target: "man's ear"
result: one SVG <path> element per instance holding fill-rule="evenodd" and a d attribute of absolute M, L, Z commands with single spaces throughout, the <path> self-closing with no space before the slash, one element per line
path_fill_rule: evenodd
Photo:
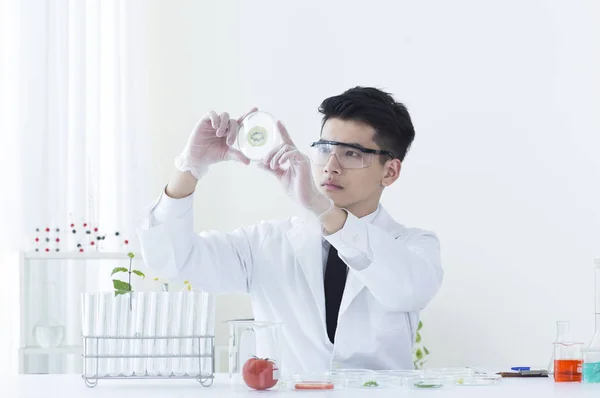
<path fill-rule="evenodd" d="M 384 173 L 381 185 L 384 187 L 390 186 L 393 183 L 398 179 L 401 171 L 402 163 L 399 159 L 393 159 L 386 162 L 384 166 Z"/>

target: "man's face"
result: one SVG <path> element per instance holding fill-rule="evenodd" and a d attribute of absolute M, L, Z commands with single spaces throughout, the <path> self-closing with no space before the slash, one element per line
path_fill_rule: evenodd
<path fill-rule="evenodd" d="M 320 191 L 333 200 L 336 206 L 348 209 L 352 213 L 360 217 L 367 214 L 375 209 L 379 201 L 386 176 L 389 172 L 390 157 L 386 157 L 387 161 L 383 166 L 380 158 L 387 155 L 373 155 L 369 166 L 362 168 L 345 168 L 340 164 L 340 160 L 336 154 L 332 154 L 327 160 L 325 165 L 312 164 L 313 176 L 316 184 Z M 323 127 L 321 140 L 334 141 L 345 143 L 357 144 L 365 148 L 374 149 L 382 149 L 374 142 L 375 130 L 370 126 L 352 121 L 346 121 L 334 118 L 328 120 Z M 345 149 L 346 147 L 336 147 L 336 149 Z"/>

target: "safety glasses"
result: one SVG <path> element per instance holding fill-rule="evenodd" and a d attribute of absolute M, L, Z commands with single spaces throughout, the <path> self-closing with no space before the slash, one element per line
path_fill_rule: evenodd
<path fill-rule="evenodd" d="M 360 145 L 333 141 L 320 140 L 311 144 L 311 158 L 314 164 L 321 166 L 326 165 L 332 155 L 336 156 L 337 160 L 342 168 L 351 169 L 356 169 L 368 167 L 372 164 L 374 155 L 382 155 L 389 156 L 393 159 L 395 158 L 394 154 L 390 151 L 365 148 Z"/>

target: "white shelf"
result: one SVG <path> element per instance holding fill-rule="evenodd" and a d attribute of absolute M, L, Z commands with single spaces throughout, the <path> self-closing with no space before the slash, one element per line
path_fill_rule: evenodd
<path fill-rule="evenodd" d="M 118 259 L 129 260 L 127 253 L 123 252 L 66 252 L 25 252 L 24 255 L 25 259 L 54 260 L 60 259 L 69 260 L 89 260 L 110 259 L 108 260 Z M 134 261 L 143 259 L 139 253 L 135 253 Z"/>
<path fill-rule="evenodd" d="M 25 347 L 21 348 L 22 354 L 26 355 L 55 354 L 53 355 L 62 354 L 72 354 L 81 355 L 83 351 L 83 346 L 62 346 L 51 348 L 47 348 L 31 346 L 29 347 Z"/>

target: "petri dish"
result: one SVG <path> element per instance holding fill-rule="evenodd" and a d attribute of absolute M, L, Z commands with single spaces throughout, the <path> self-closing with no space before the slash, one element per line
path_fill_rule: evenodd
<path fill-rule="evenodd" d="M 391 375 L 381 374 L 377 373 L 372 380 L 370 380 L 362 384 L 361 388 L 367 389 L 371 389 L 376 388 L 376 389 L 385 388 L 395 388 L 403 386 L 403 380 Z"/>
<path fill-rule="evenodd" d="M 330 390 L 343 388 L 345 381 L 343 378 L 333 376 L 327 372 L 321 373 L 317 372 L 304 373 L 294 374 L 291 379 L 291 387 L 295 390 Z"/>
<path fill-rule="evenodd" d="M 460 378 L 456 381 L 456 385 L 461 386 L 477 386 L 494 385 L 499 383 L 502 379 L 501 375 L 493 374 L 473 374 L 475 375 L 464 377 L 465 378 Z"/>
<path fill-rule="evenodd" d="M 256 162 L 261 160 L 273 149 L 281 143 L 281 137 L 274 117 L 269 113 L 262 111 L 257 111 L 249 114 L 243 119 L 240 125 L 236 141 L 234 145 L 239 150 L 251 160 Z"/>
<path fill-rule="evenodd" d="M 444 380 L 446 384 L 453 385 L 460 379 L 464 379 L 476 375 L 472 368 L 465 368 L 457 367 L 455 368 L 439 368 L 429 369 L 429 371 L 437 373 L 441 375 Z"/>
<path fill-rule="evenodd" d="M 420 377 L 412 379 L 411 385 L 415 388 L 424 389 L 433 389 L 442 388 L 444 385 L 444 381 L 440 378 L 435 378 Z"/>
<path fill-rule="evenodd" d="M 383 386 L 399 387 L 403 387 L 406 380 L 416 377 L 420 374 L 417 370 L 381 370 L 376 372 L 375 377 L 379 384 Z"/>
<path fill-rule="evenodd" d="M 330 372 L 331 376 L 345 379 L 345 384 L 347 388 L 354 388 L 377 387 L 379 383 L 377 381 L 376 376 L 376 372 L 371 370 L 359 369 L 337 369 Z"/>
<path fill-rule="evenodd" d="M 445 383 L 444 378 L 441 373 L 431 371 L 427 370 L 428 371 L 421 371 L 417 376 L 411 377 L 407 377 L 404 381 L 404 386 L 410 387 L 418 389 L 436 389 L 444 387 Z"/>

